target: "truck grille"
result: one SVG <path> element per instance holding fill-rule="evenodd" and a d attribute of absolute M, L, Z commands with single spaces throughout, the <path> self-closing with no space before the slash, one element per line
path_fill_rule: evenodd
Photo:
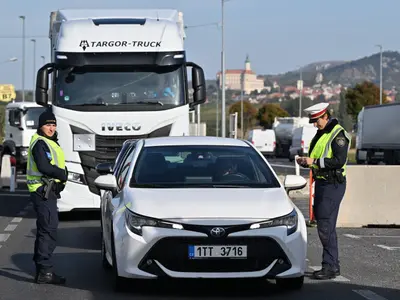
<path fill-rule="evenodd" d="M 94 182 L 99 175 L 94 168 L 100 163 L 114 161 L 122 147 L 123 141 L 130 139 L 136 140 L 139 139 L 156 137 L 169 136 L 172 124 L 170 124 L 145 135 L 141 135 L 111 136 L 95 135 L 96 147 L 96 151 L 82 151 L 78 152 L 81 160 L 81 164 L 84 172 L 84 175 L 90 191 L 100 196 L 100 193 Z M 92 133 L 75 126 L 69 125 L 73 134 L 88 134 Z"/>

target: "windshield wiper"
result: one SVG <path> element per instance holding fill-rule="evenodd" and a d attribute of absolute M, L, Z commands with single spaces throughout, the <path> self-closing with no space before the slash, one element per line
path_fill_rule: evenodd
<path fill-rule="evenodd" d="M 163 106 L 164 104 L 162 102 L 158 101 L 154 102 L 156 101 L 137 101 L 139 102 L 135 102 L 131 104 L 148 104 L 159 105 Z"/>
<path fill-rule="evenodd" d="M 85 104 L 80 104 L 70 105 L 73 106 L 108 106 L 108 104 L 104 103 L 83 103 Z"/>

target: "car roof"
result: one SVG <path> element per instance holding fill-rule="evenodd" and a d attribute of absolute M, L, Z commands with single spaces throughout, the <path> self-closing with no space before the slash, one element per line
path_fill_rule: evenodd
<path fill-rule="evenodd" d="M 209 146 L 229 146 L 246 147 L 250 147 L 247 141 L 239 139 L 227 138 L 208 136 L 169 136 L 167 137 L 157 137 L 145 139 L 144 147 L 169 146 L 184 146 L 188 145 L 192 146 L 194 145 Z"/>

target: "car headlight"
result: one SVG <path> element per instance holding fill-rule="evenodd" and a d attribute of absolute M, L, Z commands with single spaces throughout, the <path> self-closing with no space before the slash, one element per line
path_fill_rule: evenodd
<path fill-rule="evenodd" d="M 125 218 L 126 224 L 129 230 L 138 235 L 142 235 L 142 228 L 146 226 L 151 227 L 155 227 L 173 229 L 183 229 L 183 226 L 179 224 L 169 222 L 144 216 L 138 215 L 127 209 L 125 211 Z"/>
<path fill-rule="evenodd" d="M 85 184 L 84 176 L 81 174 L 76 173 L 72 172 L 68 172 L 68 181 L 75 182 L 73 183 Z"/>
<path fill-rule="evenodd" d="M 287 215 L 280 217 L 253 224 L 250 227 L 250 229 L 269 228 L 269 227 L 286 226 L 287 228 L 287 235 L 289 235 L 293 233 L 297 230 L 298 222 L 298 217 L 297 213 L 295 209 L 293 209 L 293 211 Z"/>

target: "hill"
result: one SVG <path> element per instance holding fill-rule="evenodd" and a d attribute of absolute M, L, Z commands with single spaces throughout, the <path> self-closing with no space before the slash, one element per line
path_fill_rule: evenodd
<path fill-rule="evenodd" d="M 311 86 L 317 83 L 316 80 L 318 74 L 322 74 L 322 83 L 342 84 L 344 86 L 352 86 L 359 82 L 366 80 L 379 84 L 380 74 L 380 53 L 376 53 L 353 61 L 328 61 L 312 63 L 302 68 L 303 74 L 303 79 L 306 86 Z M 400 88 L 400 53 L 396 51 L 385 51 L 383 54 L 383 85 L 385 89 L 390 89 L 394 87 Z M 299 69 L 282 74 L 274 75 L 263 75 L 268 86 L 272 81 L 277 81 L 280 86 L 296 85 L 297 81 L 300 77 Z"/>

